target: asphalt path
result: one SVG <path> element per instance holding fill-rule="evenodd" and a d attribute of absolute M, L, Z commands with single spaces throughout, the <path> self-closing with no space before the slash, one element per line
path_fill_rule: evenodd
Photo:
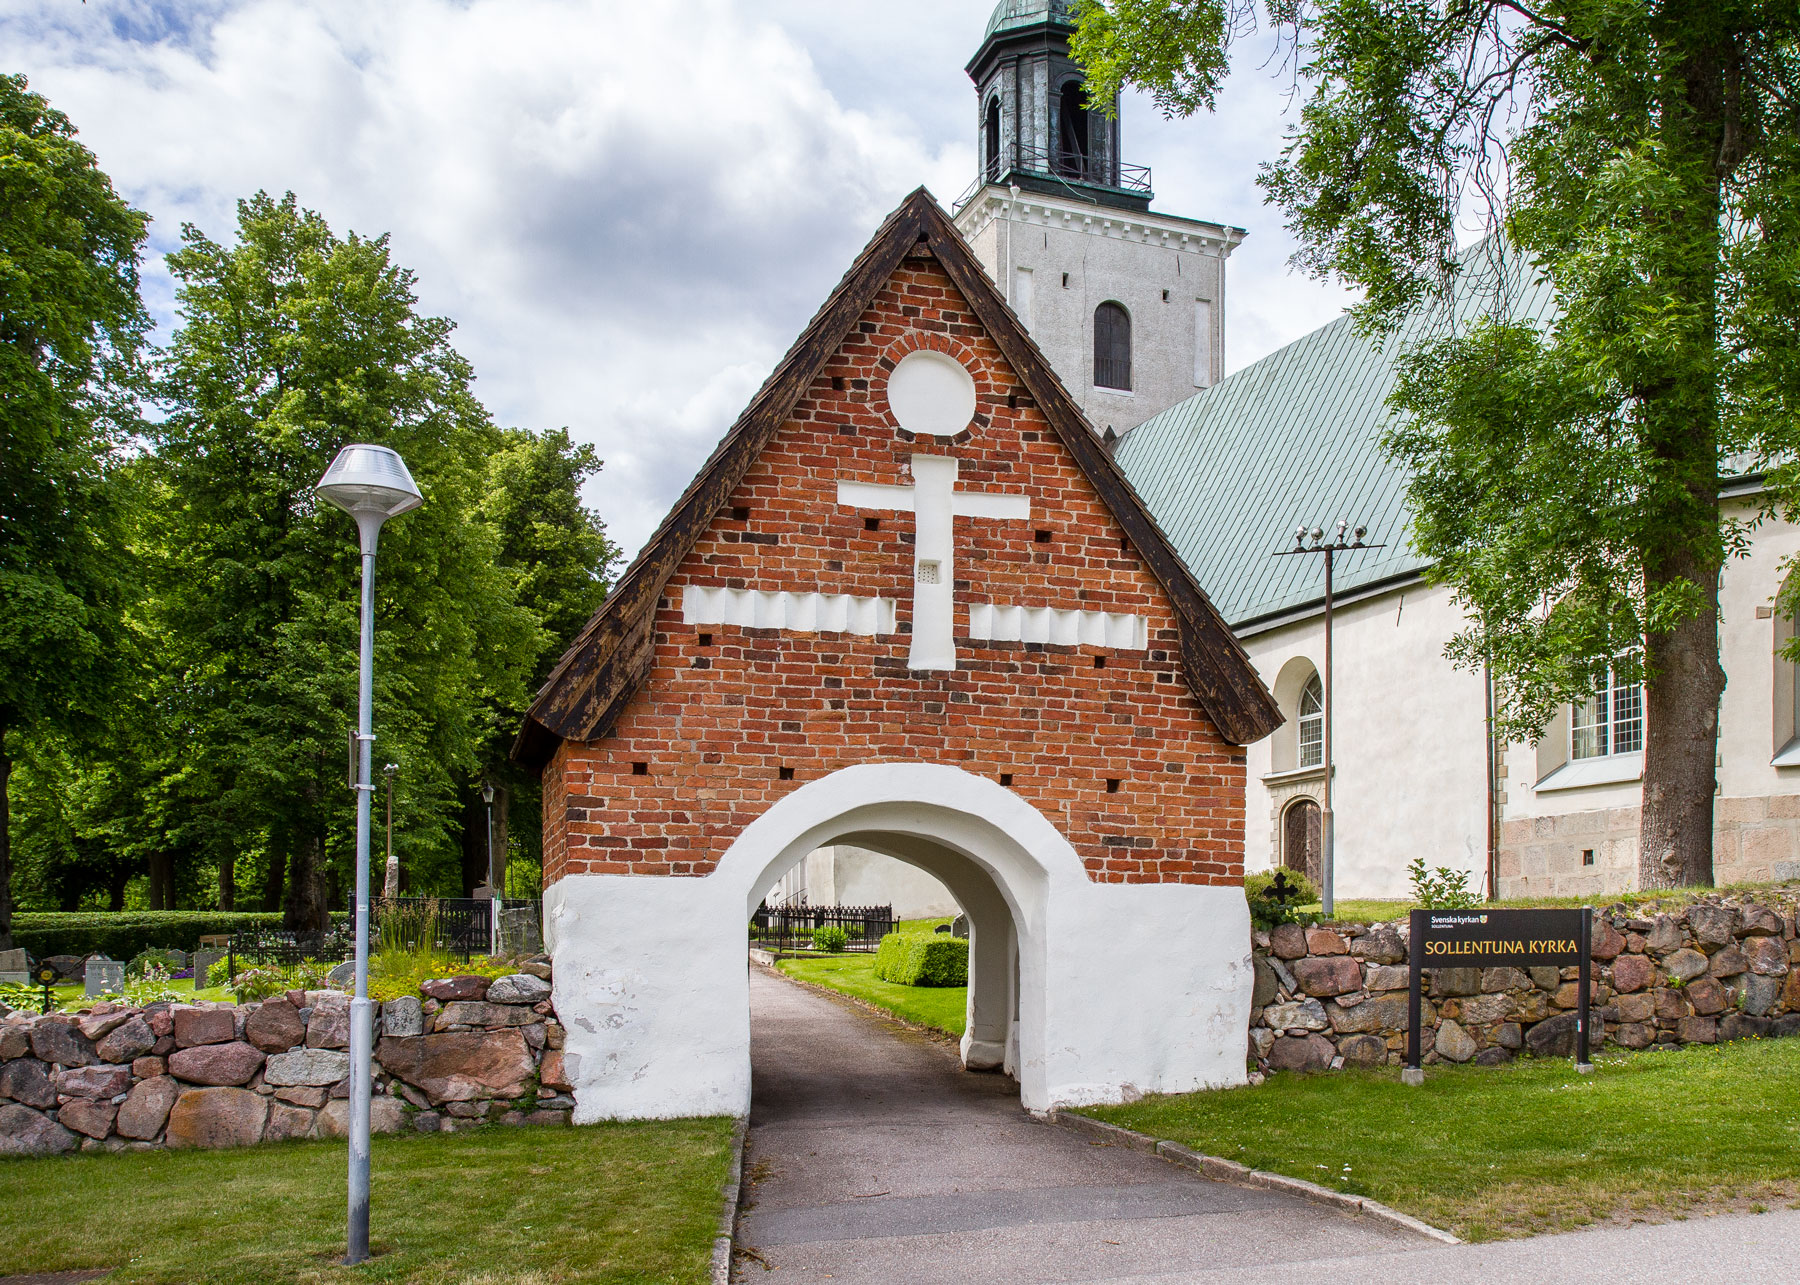
<path fill-rule="evenodd" d="M 1014 1083 L 1002 1075 L 964 1073 L 951 1047 L 840 999 L 751 968 L 753 1102 L 746 1157 L 746 1194 L 735 1280 L 780 1285 L 804 1282 L 1154 1282 L 1265 1285 L 1286 1267 L 1306 1269 L 1306 1278 L 1401 1285 L 1490 1285 L 1497 1281 L 1589 1285 L 1597 1277 L 1672 1285 L 1745 1279 L 1791 1279 L 1800 1260 L 1800 1210 L 1717 1216 L 1474 1245 L 1443 1245 L 1376 1221 L 1269 1192 L 1210 1181 L 1147 1155 L 1043 1124 L 1021 1111 Z"/>
<path fill-rule="evenodd" d="M 1015 1083 L 1003 1075 L 965 1073 L 951 1047 L 859 1007 L 751 968 L 753 1102 L 746 1154 L 746 1188 L 736 1280 L 782 1285 L 798 1282 L 1073 1281 L 1149 1278 L 1198 1279 L 1222 1270 L 1266 1273 L 1272 1264 L 1396 1255 L 1431 1242 L 1383 1223 L 1276 1193 L 1209 1181 L 1147 1154 L 1099 1142 L 1037 1121 L 1021 1109 Z"/>

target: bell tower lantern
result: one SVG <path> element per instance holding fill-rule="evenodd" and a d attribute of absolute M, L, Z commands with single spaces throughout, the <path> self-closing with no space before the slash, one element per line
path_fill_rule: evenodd
<path fill-rule="evenodd" d="M 1150 170 L 1122 160 L 1118 111 L 1088 110 L 1085 74 L 1069 53 L 1079 0 L 999 0 L 967 71 L 977 90 L 979 167 L 974 181 L 954 206 L 954 222 L 1099 433 L 1121 432 L 1212 385 L 1221 372 L 1224 356 L 1225 260 L 1245 234 L 1240 228 L 1153 211 Z"/>
<path fill-rule="evenodd" d="M 1125 165 L 1120 158 L 1118 114 L 1087 109 L 1084 71 L 1070 58 L 1068 40 L 1075 27 L 1076 0 L 1000 0 L 988 23 L 982 43 L 966 69 L 976 85 L 980 114 L 980 180 L 1053 195 L 1078 192 L 1098 204 L 1122 210 L 1148 210 L 1152 195 L 1146 167 Z"/>

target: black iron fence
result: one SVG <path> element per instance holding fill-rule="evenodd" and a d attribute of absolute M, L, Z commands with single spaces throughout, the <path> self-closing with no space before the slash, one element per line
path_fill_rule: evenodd
<path fill-rule="evenodd" d="M 892 906 L 847 907 L 843 906 L 816 907 L 800 902 L 771 907 L 764 902 L 750 920 L 750 939 L 753 944 L 769 949 L 786 950 L 812 948 L 817 930 L 828 927 L 841 928 L 845 934 L 844 950 L 874 953 L 883 936 L 898 929 Z"/>
<path fill-rule="evenodd" d="M 542 950 L 541 903 L 536 899 L 502 899 L 498 909 L 486 898 L 379 898 L 370 905 L 370 949 L 430 950 L 461 960 L 498 953 L 530 954 Z M 319 964 L 327 968 L 354 957 L 354 918 L 350 912 L 333 915 L 325 931 L 299 933 L 265 927 L 232 933 L 227 946 L 227 966 L 233 978 L 247 968 L 267 969 L 290 977 Z M 498 946 L 493 931 L 499 926 Z"/>

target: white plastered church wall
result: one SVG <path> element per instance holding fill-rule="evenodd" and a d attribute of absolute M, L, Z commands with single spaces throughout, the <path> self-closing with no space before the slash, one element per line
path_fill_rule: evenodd
<path fill-rule="evenodd" d="M 1486 866 L 1485 705 L 1481 674 L 1453 667 L 1443 649 L 1463 620 L 1447 589 L 1416 584 L 1337 608 L 1334 612 L 1335 893 L 1341 898 L 1389 898 L 1409 895 L 1406 866 L 1419 855 L 1430 865 L 1469 871 L 1471 887 L 1483 887 Z M 1247 792 L 1244 859 L 1246 872 L 1267 870 L 1280 863 L 1277 800 L 1288 802 L 1288 792 L 1273 790 L 1264 779 L 1279 770 L 1272 758 L 1285 742 L 1279 733 L 1247 747 Z M 1240 637 L 1254 666 L 1272 691 L 1288 662 L 1300 657 L 1323 670 L 1323 614 L 1300 621 Z M 1290 699 L 1281 708 L 1291 727 L 1298 714 Z M 1305 787 L 1314 798 L 1322 798 L 1322 780 Z"/>
<path fill-rule="evenodd" d="M 852 766 L 800 787 L 747 826 L 705 878 L 569 875 L 545 891 L 547 933 L 555 961 L 555 1005 L 566 1028 L 565 1063 L 576 1092 L 576 1121 L 747 1113 L 751 1096 L 745 924 L 754 906 L 781 875 L 806 854 L 840 838 L 934 865 L 972 915 L 974 972 L 965 1056 L 973 1066 L 1004 1062 L 1018 1077 L 1023 1105 L 1035 1111 L 1243 1083 L 1243 1038 L 1252 990 L 1248 914 L 1241 887 L 1094 884 L 1071 845 L 1043 815 L 1011 791 L 957 768 L 926 763 Z M 1013 1026 L 1010 957 L 1015 934 L 1018 954 L 1017 1026 Z"/>

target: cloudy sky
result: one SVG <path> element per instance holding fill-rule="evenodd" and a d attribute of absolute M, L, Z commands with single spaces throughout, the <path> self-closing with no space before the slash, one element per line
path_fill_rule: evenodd
<path fill-rule="evenodd" d="M 390 233 L 396 258 L 417 272 L 423 308 L 458 322 L 457 344 L 479 372 L 478 391 L 500 422 L 537 428 L 564 426 L 599 447 L 607 466 L 588 494 L 625 548 L 634 552 L 888 210 L 921 182 L 948 205 L 974 177 L 976 104 L 964 70 L 992 6 L 984 0 L 335 0 L 10 0 L 0 13 L 3 61 L 70 116 L 126 197 L 154 217 L 146 298 L 167 334 L 174 302 L 159 256 L 174 247 L 184 221 L 226 240 L 239 196 L 291 190 L 341 232 Z M 1251 235 L 1229 262 L 1228 368 L 1234 370 L 1337 315 L 1346 296 L 1288 271 L 1291 242 L 1253 184 L 1257 164 L 1277 153 L 1289 98 L 1258 45 L 1240 47 L 1233 82 L 1216 116 L 1164 123 L 1143 99 L 1123 104 L 1125 159 L 1153 166 L 1158 210 L 1245 226 Z"/>

